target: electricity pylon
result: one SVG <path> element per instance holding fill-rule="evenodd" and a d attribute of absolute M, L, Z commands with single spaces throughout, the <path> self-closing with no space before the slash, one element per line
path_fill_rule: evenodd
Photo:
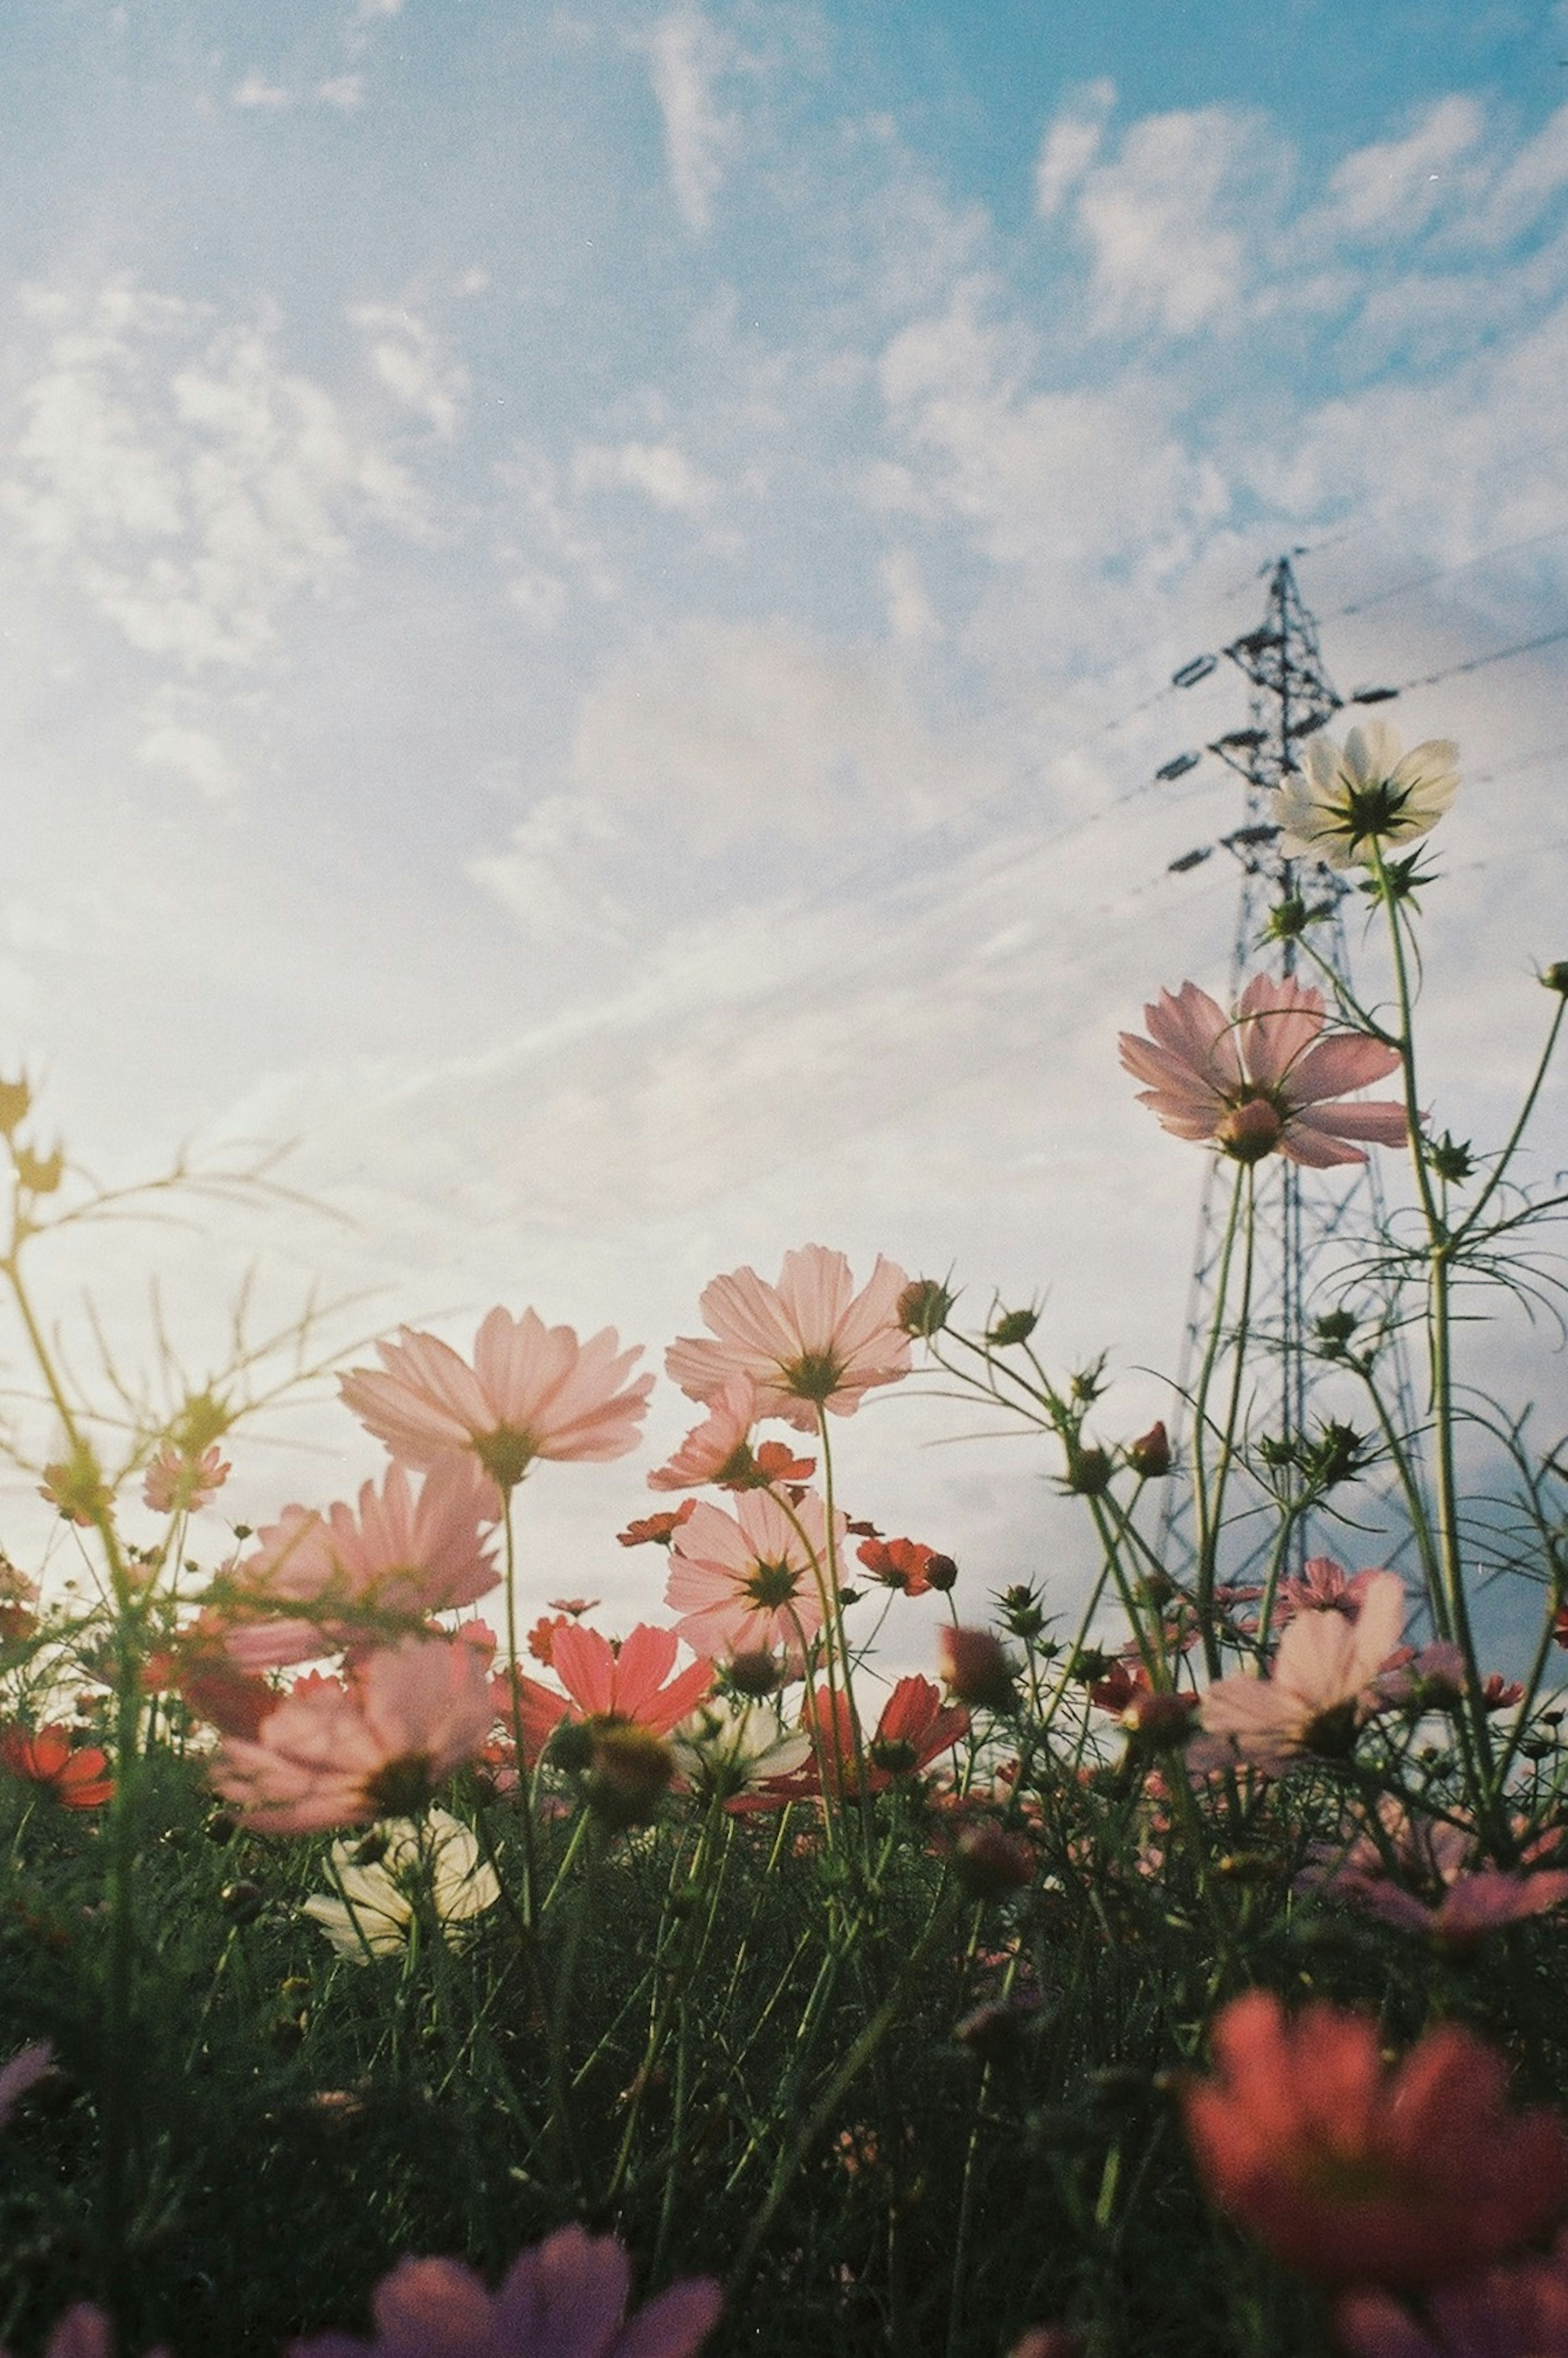
<path fill-rule="evenodd" d="M 1299 928 L 1308 924 L 1317 957 L 1346 983 L 1351 970 L 1341 904 L 1351 887 L 1321 861 L 1286 857 L 1269 796 L 1298 763 L 1300 748 L 1346 705 L 1324 668 L 1314 620 L 1303 603 L 1288 555 L 1268 567 L 1267 605 L 1262 622 L 1221 651 L 1249 682 L 1249 721 L 1207 746 L 1237 773 L 1245 787 L 1242 823 L 1219 840 L 1241 869 L 1228 979 L 1232 1004 L 1250 973 L 1293 976 L 1302 962 Z M 1256 1215 L 1250 1331 L 1260 1346 L 1249 1422 L 1281 1481 L 1333 1443 L 1335 1396 L 1344 1402 L 1343 1377 L 1334 1383 L 1334 1338 L 1316 1327 L 1326 1280 L 1347 1266 L 1384 1226 L 1385 1208 L 1377 1163 L 1310 1171 L 1277 1153 L 1255 1165 Z M 1216 1156 L 1205 1179 L 1175 1406 L 1177 1427 L 1191 1421 L 1187 1397 L 1212 1327 L 1233 1168 Z M 1414 1433 L 1417 1416 L 1399 1330 L 1389 1328 L 1379 1356 L 1382 1386 L 1401 1433 Z M 1176 1560 L 1192 1543 L 1184 1485 L 1172 1484 L 1163 1536 Z M 1293 1526 L 1286 1570 L 1296 1571 L 1314 1548 L 1309 1516 Z M 1177 671 L 1173 685 L 1191 687 L 1217 669 L 1219 656 L 1206 654 Z M 1397 691 L 1365 687 L 1349 700 L 1366 706 L 1386 700 Z M 1201 757 L 1185 753 L 1163 767 L 1162 776 L 1179 775 Z M 1252 1552 L 1244 1540 L 1227 1575 L 1238 1576 Z M 1207 855 L 1206 848 L 1173 864 L 1180 871 Z"/>

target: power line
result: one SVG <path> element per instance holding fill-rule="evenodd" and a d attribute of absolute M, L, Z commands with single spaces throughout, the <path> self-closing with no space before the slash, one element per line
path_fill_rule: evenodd
<path fill-rule="evenodd" d="M 1568 521 L 1547 529 L 1429 572 L 1334 610 L 1325 619 L 1336 620 L 1362 614 L 1378 605 L 1411 591 L 1564 535 L 1568 531 Z"/>

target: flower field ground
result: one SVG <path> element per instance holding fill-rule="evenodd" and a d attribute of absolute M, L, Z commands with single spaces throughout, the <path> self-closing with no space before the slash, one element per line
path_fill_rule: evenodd
<path fill-rule="evenodd" d="M 255 1531 L 225 1521 L 223 1490 L 246 1430 L 238 1371 L 160 1418 L 78 1392 L 30 1284 L 33 1239 L 102 1208 L 62 1154 L 38 1151 L 27 1082 L 0 1085 L 16 1208 L 0 1266 L 48 1439 L 15 1452 L 96 1570 L 86 1599 L 0 1564 L 0 2337 L 16 2356 L 646 2358 L 827 2351 L 911 2358 L 1550 2358 L 1568 2352 L 1568 1826 L 1557 1665 L 1568 1638 L 1568 1454 L 1468 1388 L 1461 1347 L 1482 1286 L 1552 1299 L 1544 1232 L 1568 1197 L 1520 1186 L 1515 1163 L 1568 1006 L 1568 968 L 1546 972 L 1541 1058 L 1513 1131 L 1492 1150 L 1436 1134 L 1414 1035 L 1424 842 L 1457 791 L 1454 748 L 1369 728 L 1314 743 L 1279 796 L 1286 887 L 1232 1009 L 1189 983 L 1152 1001 L 1122 1059 L 1173 1138 L 1214 1157 L 1231 1204 L 1206 1348 L 1172 1433 L 1111 1430 L 1102 1364 L 1054 1372 L 1032 1309 L 965 1323 L 949 1284 L 809 1244 L 715 1279 L 664 1363 L 695 1420 L 622 1542 L 665 1554 L 665 1618 L 609 1630 L 593 1599 L 536 1595 L 525 1566 L 529 1485 L 636 1452 L 652 1382 L 634 1348 L 498 1306 L 465 1348 L 406 1327 L 340 1378 L 342 1402 L 388 1453 L 355 1501 L 286 1502 Z M 1096 1534 L 1098 1573 L 1069 1600 L 1022 1581 L 980 1604 L 946 1553 L 850 1512 L 855 1414 L 883 1387 L 925 1381 L 1019 1422 Z M 1357 1413 L 1270 1422 L 1279 1376 L 1252 1301 L 1262 1185 L 1279 1164 L 1353 1171 L 1371 1152 L 1409 1157 L 1409 1206 L 1357 1239 L 1309 1317 L 1313 1360 Z M 1356 876 L 1387 930 L 1394 1001 L 1369 1009 L 1336 982 L 1293 881 L 1311 860 Z M 948 1619 L 924 1671 L 879 1672 L 877 1638 L 908 1595 L 936 1595 Z M 1484 1658 L 1476 1600 L 1510 1583 L 1531 1626 L 1518 1660 Z M 1376 1562 L 1349 1562 L 1373 1496 L 1394 1506 Z M 1396 1342 L 1422 1364 L 1413 1422 L 1391 1380 Z M 128 1499 L 163 1535 L 142 1546 L 122 1530 Z"/>

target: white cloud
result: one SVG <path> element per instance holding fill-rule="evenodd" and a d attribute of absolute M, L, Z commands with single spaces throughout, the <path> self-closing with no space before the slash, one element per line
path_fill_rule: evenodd
<path fill-rule="evenodd" d="M 699 857 L 719 857 L 753 835 L 793 843 L 889 822 L 917 830 L 957 816 L 999 783 L 994 763 L 969 745 L 946 744 L 927 729 L 899 671 L 881 656 L 821 644 L 790 624 L 705 622 L 686 623 L 655 653 L 619 662 L 583 704 L 571 754 L 572 776 L 581 791 L 617 811 L 652 811 Z"/>
<path fill-rule="evenodd" d="M 441 438 L 449 440 L 455 435 L 470 389 L 467 370 L 442 357 L 436 339 L 425 323 L 402 308 L 374 304 L 351 306 L 348 315 L 351 323 L 371 337 L 371 362 L 383 384 L 403 406 L 424 417 Z"/>
<path fill-rule="evenodd" d="M 680 4 L 656 21 L 647 38 L 652 83 L 663 119 L 667 168 L 678 211 L 689 228 L 698 233 L 709 226 L 712 203 L 736 145 L 738 124 L 718 104 L 714 87 L 730 59 L 724 37 L 693 0 L 680 0 Z"/>
<path fill-rule="evenodd" d="M 317 102 L 345 113 L 354 112 L 363 108 L 366 93 L 363 76 L 356 72 L 328 78 L 316 85 L 313 94 Z"/>
<path fill-rule="evenodd" d="M 253 70 L 246 75 L 232 92 L 232 103 L 238 107 L 249 109 L 279 109 L 291 104 L 291 93 L 285 88 L 270 82 L 259 72 Z"/>
<path fill-rule="evenodd" d="M 1346 157 L 1331 175 L 1325 227 L 1340 236 L 1368 237 L 1408 233 L 1421 227 L 1453 194 L 1448 183 L 1454 166 L 1474 150 L 1485 132 L 1486 117 L 1480 103 L 1470 95 L 1454 94 L 1434 103 L 1411 132 L 1401 139 L 1372 144 Z"/>
<path fill-rule="evenodd" d="M 1256 209 L 1255 185 L 1264 145 L 1258 123 L 1222 106 L 1147 117 L 1129 127 L 1115 160 L 1094 168 L 1083 181 L 1076 214 L 1094 251 L 1092 289 L 1100 326 L 1119 327 L 1152 320 L 1171 336 L 1185 336 L 1233 311 L 1245 282 L 1248 256 L 1245 218 Z"/>
<path fill-rule="evenodd" d="M 148 730 L 137 748 L 136 760 L 143 767 L 168 769 L 182 776 L 207 799 L 218 803 L 232 799 L 241 787 L 240 774 L 222 743 L 206 730 L 163 720 Z"/>
<path fill-rule="evenodd" d="M 633 440 L 619 446 L 581 444 L 574 455 L 573 472 L 577 488 L 589 491 L 622 487 L 636 490 L 656 507 L 669 513 L 700 516 L 711 507 L 719 487 L 676 446 L 669 443 L 653 444 Z"/>
<path fill-rule="evenodd" d="M 1050 220 L 1057 214 L 1099 154 L 1108 118 L 1116 102 L 1115 85 L 1103 79 L 1087 86 L 1071 108 L 1059 115 L 1047 131 L 1035 168 L 1036 207 L 1041 218 Z"/>
<path fill-rule="evenodd" d="M 301 593 L 320 593 L 351 560 L 353 527 L 370 518 L 411 531 L 420 519 L 413 484 L 391 459 L 349 427 L 330 393 L 281 363 L 265 331 L 250 326 L 217 330 L 204 308 L 146 296 L 124 280 L 112 284 L 66 324 L 54 305 L 44 311 L 56 324 L 40 370 L 18 396 L 24 422 L 0 495 L 19 537 L 137 649 L 188 666 L 252 667 L 274 650 L 285 609 Z"/>
<path fill-rule="evenodd" d="M 930 600 L 918 558 L 906 547 L 892 550 L 882 560 L 880 574 L 886 601 L 889 629 L 895 641 L 915 646 L 942 636 L 942 627 Z"/>
<path fill-rule="evenodd" d="M 618 840 L 618 830 L 600 804 L 581 795 L 557 795 L 537 802 L 514 830 L 505 850 L 475 857 L 466 864 L 465 873 L 518 919 L 526 934 L 536 942 L 559 942 L 580 935 L 618 935 L 623 928 L 624 914 L 610 896 L 594 889 L 590 882 L 592 856 Z"/>

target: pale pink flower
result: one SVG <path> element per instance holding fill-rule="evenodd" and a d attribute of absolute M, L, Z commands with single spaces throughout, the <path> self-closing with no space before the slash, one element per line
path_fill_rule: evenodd
<path fill-rule="evenodd" d="M 1169 1132 L 1194 1141 L 1213 1141 L 1236 1160 L 1252 1163 L 1274 1150 L 1300 1163 L 1320 1167 L 1367 1161 L 1356 1140 L 1398 1146 L 1408 1136 L 1405 1109 L 1390 1100 L 1352 1105 L 1344 1097 L 1398 1070 L 1399 1051 L 1362 1033 L 1325 1034 L 1324 997 L 1315 988 L 1260 974 L 1248 984 L 1232 1018 L 1194 983 L 1186 982 L 1175 996 L 1165 990 L 1143 1011 L 1152 1038 L 1120 1034 L 1120 1060 L 1126 1071 L 1152 1085 L 1139 1094 Z"/>
<path fill-rule="evenodd" d="M 868 1389 L 898 1380 L 911 1369 L 911 1340 L 900 1323 L 899 1303 L 909 1282 L 906 1273 L 880 1255 L 867 1286 L 856 1294 L 848 1261 L 841 1253 L 810 1244 L 786 1253 L 778 1286 L 768 1285 L 749 1267 L 716 1278 L 701 1294 L 701 1313 L 715 1339 L 681 1337 L 666 1353 L 666 1371 L 688 1396 L 708 1404 L 718 1401 L 732 1375 L 747 1374 L 756 1384 L 759 1415 L 781 1417 L 803 1431 L 815 1431 L 822 1410 L 844 1416 L 855 1412 Z"/>
<path fill-rule="evenodd" d="M 287 2358 L 692 2358 L 712 2331 L 721 2309 L 720 2288 L 709 2277 L 683 2278 L 626 2318 L 632 2272 L 626 2253 L 613 2236 L 593 2237 L 571 2224 L 521 2254 L 493 2296 L 479 2277 L 460 2262 L 443 2258 L 404 2259 L 381 2281 L 371 2299 L 375 2338 L 368 2342 L 335 2331 L 290 2343 Z"/>
<path fill-rule="evenodd" d="M 384 1372 L 358 1368 L 339 1380 L 341 1398 L 371 1432 L 407 1466 L 427 1469 L 454 1455 L 473 1455 L 503 1492 L 515 1487 L 535 1458 L 596 1462 L 617 1458 L 635 1447 L 654 1379 L 649 1374 L 626 1381 L 641 1346 L 622 1354 L 616 1331 L 607 1328 L 582 1344 L 569 1326 L 546 1328 L 531 1308 L 516 1320 L 499 1306 L 487 1314 L 476 1335 L 472 1366 L 432 1334 L 404 1328 L 397 1342 L 376 1345 Z"/>
<path fill-rule="evenodd" d="M 94 2304 L 78 2301 L 63 2312 L 54 2327 L 42 2358 L 113 2358 L 117 2342 L 107 2314 Z M 160 2347 L 147 2353 L 147 2358 L 168 2358 L 168 2353 Z"/>
<path fill-rule="evenodd" d="M 463 1641 L 406 1638 L 395 1649 L 381 1650 L 358 1665 L 346 1683 L 315 1677 L 299 1682 L 293 1693 L 262 1719 L 254 1740 L 229 1736 L 212 1760 L 211 1777 L 220 1794 L 243 1810 L 251 1825 L 268 1833 L 309 1832 L 410 1813 L 425 1804 L 443 1779 L 484 1746 L 494 1714 L 485 1663 L 478 1649 Z"/>
<path fill-rule="evenodd" d="M 670 1492 L 739 1478 L 751 1471 L 754 1463 L 749 1435 L 758 1414 L 756 1385 L 750 1375 L 742 1372 L 731 1376 L 710 1403 L 708 1418 L 692 1430 L 668 1464 L 648 1474 L 648 1487 Z"/>
<path fill-rule="evenodd" d="M 324 1515 L 297 1505 L 287 1506 L 277 1522 L 261 1528 L 258 1547 L 232 1574 L 237 1613 L 266 1617 L 241 1622 L 228 1632 L 227 1650 L 243 1668 L 254 1671 L 304 1660 L 335 1647 L 396 1633 L 397 1626 L 471 1604 L 499 1584 L 485 1530 L 492 1519 L 493 1487 L 474 1461 L 457 1457 L 439 1464 L 426 1476 L 416 1497 L 402 1466 L 389 1467 L 380 1492 L 369 1481 L 361 1488 L 358 1509 L 338 1501 Z"/>
<path fill-rule="evenodd" d="M 210 1504 L 232 1470 L 214 1444 L 198 1458 L 192 1458 L 168 1444 L 149 1464 L 144 1479 L 143 1493 L 146 1505 L 155 1512 L 170 1514 L 178 1510 L 199 1511 Z"/>
<path fill-rule="evenodd" d="M 791 1513 L 765 1490 L 740 1494 L 733 1514 L 703 1501 L 674 1535 L 665 1603 L 681 1617 L 676 1627 L 696 1653 L 709 1656 L 766 1652 L 780 1645 L 795 1652 L 819 1629 L 823 1617 L 822 1588 L 833 1585 L 826 1509 L 816 1493 L 805 1493 Z M 848 1518 L 835 1509 L 832 1532 L 834 1553 L 842 1546 Z"/>
<path fill-rule="evenodd" d="M 1201 1725 L 1229 1755 L 1275 1775 L 1304 1757 L 1340 1757 L 1351 1748 L 1357 1730 L 1383 1704 L 1376 1682 L 1401 1633 L 1407 1601 L 1399 1574 L 1379 1571 L 1368 1584 L 1354 1622 L 1336 1612 L 1308 1612 L 1291 1620 L 1280 1639 L 1270 1677 L 1232 1676 L 1212 1685 L 1202 1698 Z M 1207 1751 L 1197 1756 L 1201 1766 L 1214 1765 Z"/>
<path fill-rule="evenodd" d="M 1353 1621 L 1357 1617 L 1369 1583 L 1380 1575 L 1379 1569 L 1366 1569 L 1351 1575 L 1333 1559 L 1319 1557 L 1307 1560 L 1301 1578 L 1285 1578 L 1280 1582 L 1278 1611 L 1281 1619 L 1307 1611 L 1333 1611 Z"/>

